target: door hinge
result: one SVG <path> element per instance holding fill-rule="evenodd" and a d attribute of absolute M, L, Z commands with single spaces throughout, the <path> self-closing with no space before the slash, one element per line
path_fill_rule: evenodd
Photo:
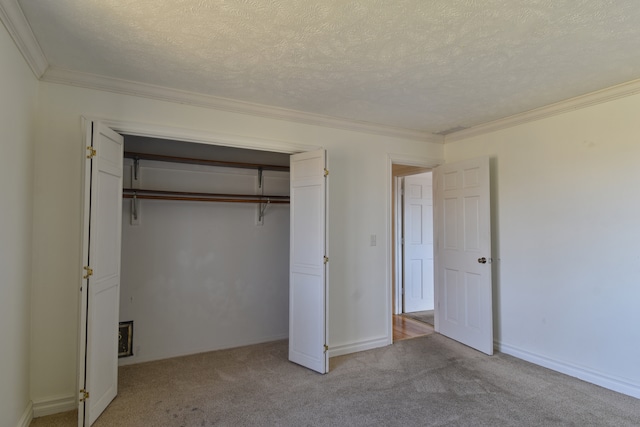
<path fill-rule="evenodd" d="M 329 170 L 325 168 L 324 169 L 324 175 L 326 178 L 329 174 Z"/>
<path fill-rule="evenodd" d="M 83 402 L 89 399 L 89 392 L 84 389 L 81 389 L 80 391 L 79 402 Z"/>
<path fill-rule="evenodd" d="M 325 266 L 329 261 L 329 258 L 326 256 L 324 256 L 324 262 Z"/>
<path fill-rule="evenodd" d="M 93 269 L 91 267 L 87 266 L 85 266 L 84 269 L 86 272 L 86 273 L 83 277 L 83 279 L 87 279 L 89 277 L 93 275 Z"/>
<path fill-rule="evenodd" d="M 326 344 L 324 344 L 324 352 L 326 353 L 329 349 L 328 345 Z"/>
<path fill-rule="evenodd" d="M 86 157 L 89 159 L 91 159 L 97 155 L 96 151 L 93 147 L 89 146 L 87 146 L 87 148 L 88 152 Z"/>

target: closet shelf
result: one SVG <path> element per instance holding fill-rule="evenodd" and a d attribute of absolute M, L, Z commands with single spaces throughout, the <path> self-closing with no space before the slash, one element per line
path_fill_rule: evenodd
<path fill-rule="evenodd" d="M 287 166 L 253 163 L 232 162 L 228 161 L 213 160 L 170 156 L 135 152 L 124 152 L 124 157 L 136 160 L 147 160 L 167 162 L 177 163 L 194 164 L 212 166 L 252 169 L 260 170 L 283 171 L 288 172 L 290 168 Z"/>
<path fill-rule="evenodd" d="M 125 188 L 123 191 L 123 198 L 128 199 L 134 199 L 166 200 L 187 201 L 224 202 L 231 203 L 258 203 L 285 204 L 289 204 L 289 196 L 267 195 L 258 195 L 215 193 L 187 192 L 174 191 L 154 190 Z"/>

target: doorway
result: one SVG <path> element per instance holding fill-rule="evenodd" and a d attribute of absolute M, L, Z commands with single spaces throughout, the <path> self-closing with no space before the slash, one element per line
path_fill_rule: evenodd
<path fill-rule="evenodd" d="M 390 241 L 390 251 L 393 255 L 388 258 L 391 273 L 389 302 L 392 316 L 403 315 L 399 303 L 399 262 L 398 237 L 397 176 L 412 174 L 402 172 L 408 166 L 420 166 L 433 169 L 434 195 L 434 229 L 437 236 L 435 254 L 434 295 L 436 303 L 434 309 L 434 331 L 489 355 L 493 354 L 493 329 L 491 261 L 490 158 L 484 157 L 444 164 L 425 160 L 421 162 L 389 154 L 390 216 L 390 230 L 393 237 Z M 389 321 L 389 328 L 390 345 L 393 337 L 393 321 Z"/>
<path fill-rule="evenodd" d="M 393 163 L 392 171 L 392 305 L 393 341 L 421 336 L 433 333 L 434 328 L 433 221 L 432 175 L 431 168 Z"/>

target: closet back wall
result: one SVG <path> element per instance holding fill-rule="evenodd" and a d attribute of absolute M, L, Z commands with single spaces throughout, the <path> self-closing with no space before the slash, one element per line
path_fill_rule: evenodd
<path fill-rule="evenodd" d="M 139 225 L 131 225 L 131 200 L 125 199 L 123 203 L 122 242 L 122 271 L 120 321 L 134 320 L 133 356 L 120 359 L 122 365 L 288 338 L 289 204 L 271 204 L 265 211 L 264 225 L 256 225 L 258 204 L 180 201 L 138 200 Z M 257 170 L 239 169 L 145 161 L 140 160 L 138 188 L 162 190 L 227 193 L 257 194 L 258 174 Z M 289 195 L 289 173 L 264 170 L 264 194 Z M 125 188 L 131 187 L 131 159 L 125 159 Z"/>

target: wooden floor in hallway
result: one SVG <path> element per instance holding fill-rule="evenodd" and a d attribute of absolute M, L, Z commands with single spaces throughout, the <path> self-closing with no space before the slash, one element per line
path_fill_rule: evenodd
<path fill-rule="evenodd" d="M 393 315 L 393 342 L 397 341 L 414 338 L 427 335 L 434 333 L 434 329 L 432 325 L 401 315 Z"/>

